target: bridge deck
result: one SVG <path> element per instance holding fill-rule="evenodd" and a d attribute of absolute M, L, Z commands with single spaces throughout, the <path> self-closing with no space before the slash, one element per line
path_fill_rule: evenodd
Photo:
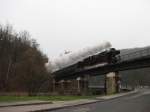
<path fill-rule="evenodd" d="M 141 68 L 150 67 L 150 48 L 148 48 L 134 52 L 118 56 L 118 58 L 120 58 L 118 62 L 114 64 L 109 64 L 102 66 L 93 68 L 93 67 L 90 69 L 77 69 L 73 71 L 69 71 L 69 73 L 63 73 L 55 76 L 55 78 L 59 80 L 62 79 L 68 79 L 77 77 L 86 75 L 87 74 L 92 76 L 99 75 L 103 75 L 109 72 L 120 71 L 128 70 L 132 69 L 136 69 Z"/>

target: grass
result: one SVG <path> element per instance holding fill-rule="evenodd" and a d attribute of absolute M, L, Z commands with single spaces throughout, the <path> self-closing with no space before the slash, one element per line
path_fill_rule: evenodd
<path fill-rule="evenodd" d="M 25 101 L 37 100 L 48 101 L 66 101 L 71 100 L 84 99 L 88 99 L 95 98 L 95 96 L 0 96 L 0 103 L 3 102 L 10 102 Z"/>

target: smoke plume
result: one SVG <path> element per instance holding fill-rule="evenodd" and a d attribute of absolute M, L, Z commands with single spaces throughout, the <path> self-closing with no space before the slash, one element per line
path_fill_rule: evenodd
<path fill-rule="evenodd" d="M 112 45 L 108 42 L 105 42 L 101 43 L 92 47 L 88 47 L 83 49 L 76 52 L 73 52 L 65 55 L 57 59 L 53 62 L 52 61 L 52 66 L 51 66 L 53 70 L 53 71 L 57 71 L 58 70 L 66 67 L 73 64 L 77 63 L 79 61 L 83 60 L 85 58 L 90 56 L 101 52 L 105 50 L 110 48 L 111 46 Z"/>

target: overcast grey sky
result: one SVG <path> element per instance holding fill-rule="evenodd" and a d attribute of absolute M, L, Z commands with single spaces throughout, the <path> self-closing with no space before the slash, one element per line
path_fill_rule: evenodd
<path fill-rule="evenodd" d="M 81 49 L 87 46 L 91 46 L 97 43 L 105 40 L 111 42 L 113 47 L 120 48 L 138 47 L 150 45 L 150 0 L 0 0 L 0 23 L 3 24 L 8 23 L 12 24 L 17 31 L 24 30 L 29 31 L 33 38 L 37 40 L 40 45 L 42 50 L 51 58 L 57 56 L 65 50 L 69 50 L 74 51 Z"/>

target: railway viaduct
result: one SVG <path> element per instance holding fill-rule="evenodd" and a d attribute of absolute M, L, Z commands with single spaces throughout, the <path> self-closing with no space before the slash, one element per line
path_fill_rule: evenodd
<path fill-rule="evenodd" d="M 58 71 L 53 73 L 55 81 L 54 82 L 55 84 L 53 85 L 57 86 L 56 82 L 57 84 L 58 82 L 60 86 L 62 91 L 66 90 L 70 90 L 71 87 L 73 89 L 74 87 L 78 88 L 73 90 L 75 91 L 72 93 L 80 93 L 78 94 L 86 93 L 88 89 L 88 80 L 90 80 L 90 77 L 98 75 L 105 75 L 105 90 L 106 94 L 110 94 L 114 93 L 119 92 L 120 79 L 120 75 L 118 73 L 119 71 L 123 71 L 127 70 L 143 68 L 150 67 L 150 49 L 149 47 L 144 49 L 129 53 L 124 55 L 120 55 L 120 54 L 116 56 L 118 60 L 116 63 L 113 63 L 107 64 L 103 66 L 97 66 L 86 69 L 83 69 L 79 68 L 73 71 L 62 72 Z M 56 88 L 55 86 L 54 88 Z"/>

